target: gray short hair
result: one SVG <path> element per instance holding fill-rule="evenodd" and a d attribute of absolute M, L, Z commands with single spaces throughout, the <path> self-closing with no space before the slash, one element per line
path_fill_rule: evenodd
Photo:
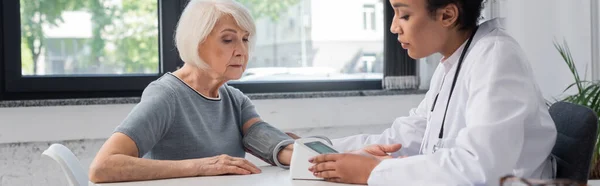
<path fill-rule="evenodd" d="M 175 36 L 175 43 L 181 59 L 187 63 L 191 63 L 200 68 L 206 69 L 208 66 L 200 57 L 198 53 L 198 46 L 205 41 L 206 37 L 210 34 L 219 18 L 224 15 L 231 15 L 236 21 L 239 27 L 249 32 L 249 52 L 254 47 L 256 31 L 256 27 L 250 12 L 241 4 L 233 0 L 191 0 L 183 11 L 177 26 Z"/>

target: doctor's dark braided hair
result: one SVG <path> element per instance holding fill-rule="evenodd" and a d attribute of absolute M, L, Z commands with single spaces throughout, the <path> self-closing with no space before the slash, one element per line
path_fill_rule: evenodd
<path fill-rule="evenodd" d="M 427 3 L 427 8 L 431 15 L 434 16 L 437 10 L 446 6 L 450 4 L 456 4 L 459 10 L 459 16 L 457 21 L 457 25 L 460 30 L 466 30 L 475 28 L 481 16 L 481 10 L 483 9 L 483 5 L 485 0 L 426 0 L 428 4 Z"/>

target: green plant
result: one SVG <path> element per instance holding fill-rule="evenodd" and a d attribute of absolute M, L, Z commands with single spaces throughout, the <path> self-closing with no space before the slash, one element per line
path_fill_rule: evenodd
<path fill-rule="evenodd" d="M 576 93 L 565 97 L 562 101 L 568 102 L 585 106 L 591 108 L 596 114 L 600 116 L 600 82 L 586 81 L 581 79 L 568 46 L 566 42 L 562 45 L 554 41 L 554 45 L 567 65 L 574 78 L 575 82 L 571 84 L 565 89 L 563 93 L 576 86 L 577 91 Z M 600 138 L 597 138 L 595 148 L 593 155 L 590 174 L 590 178 L 600 178 L 600 166 L 597 165 L 599 156 L 599 144 Z"/>

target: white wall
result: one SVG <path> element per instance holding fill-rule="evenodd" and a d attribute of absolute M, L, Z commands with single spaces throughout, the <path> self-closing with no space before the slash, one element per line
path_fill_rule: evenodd
<path fill-rule="evenodd" d="M 396 117 L 407 115 L 410 108 L 416 107 L 424 95 L 399 95 L 395 96 L 348 97 L 328 98 L 257 100 L 253 102 L 264 120 L 283 130 L 291 130 L 311 128 L 319 128 L 353 126 L 361 126 L 391 124 Z M 103 139 L 108 137 L 112 131 L 127 115 L 134 105 L 130 104 L 118 105 L 70 106 L 44 107 L 0 108 L 0 143 L 72 140 L 87 139 Z"/>
<path fill-rule="evenodd" d="M 566 87 L 574 81 L 566 65 L 553 45 L 553 41 L 558 41 L 562 43 L 563 39 L 567 41 L 581 76 L 587 75 L 588 80 L 591 76 L 591 57 L 592 53 L 591 46 L 591 31 L 590 0 L 502 0 L 501 2 L 506 4 L 502 6 L 501 15 L 506 15 L 509 31 L 519 42 L 524 50 L 533 67 L 535 76 L 545 97 L 548 99 L 559 96 Z"/>

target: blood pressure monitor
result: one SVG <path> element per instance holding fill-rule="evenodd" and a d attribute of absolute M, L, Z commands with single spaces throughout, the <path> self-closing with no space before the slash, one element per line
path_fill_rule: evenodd
<path fill-rule="evenodd" d="M 316 180 L 324 180 L 321 178 L 316 178 L 313 174 L 307 169 L 314 164 L 308 162 L 309 158 L 315 157 L 320 154 L 338 153 L 326 140 L 319 138 L 302 138 L 296 140 L 293 146 L 294 148 L 291 160 L 290 171 L 290 175 L 291 179 Z"/>

